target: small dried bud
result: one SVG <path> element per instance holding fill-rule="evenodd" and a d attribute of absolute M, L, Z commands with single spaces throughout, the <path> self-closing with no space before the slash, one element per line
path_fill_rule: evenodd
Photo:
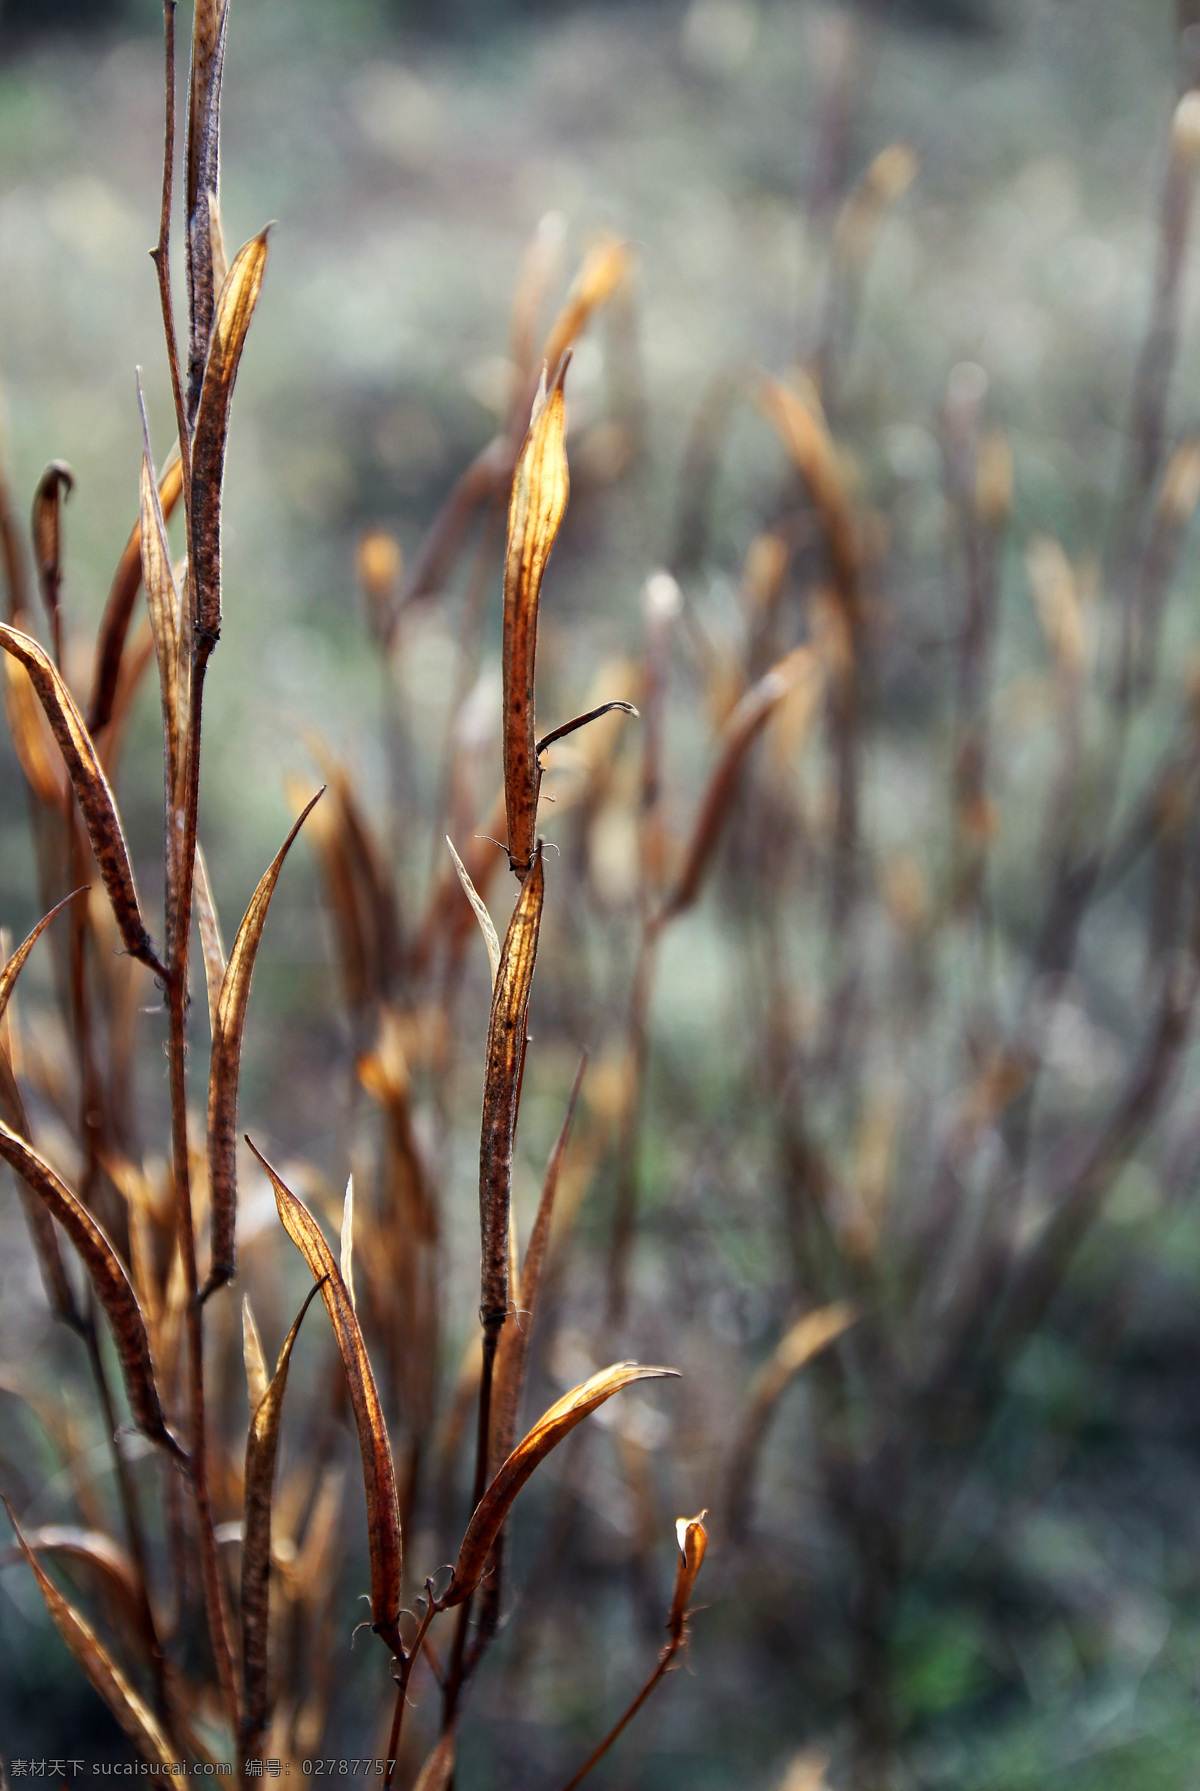
<path fill-rule="evenodd" d="M 372 626 L 380 640 L 387 640 L 394 617 L 395 595 L 403 569 L 402 550 L 393 536 L 381 530 L 374 530 L 364 535 L 359 542 L 356 555 L 356 572 L 368 604 Z"/>

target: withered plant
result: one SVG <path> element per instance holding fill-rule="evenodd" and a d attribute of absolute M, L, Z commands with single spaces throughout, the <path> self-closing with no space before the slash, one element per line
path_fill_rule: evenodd
<path fill-rule="evenodd" d="M 358 1765 L 394 1782 L 411 1679 L 423 1661 L 442 1694 L 441 1738 L 418 1777 L 425 1790 L 451 1783 L 462 1695 L 495 1633 L 503 1596 L 505 1520 L 520 1489 L 555 1446 L 622 1388 L 676 1371 L 617 1361 L 572 1388 L 518 1437 L 526 1361 L 578 1079 L 523 1260 L 511 1219 L 512 1158 L 527 1046 L 527 1017 L 547 885 L 536 815 L 546 746 L 626 702 L 609 702 L 537 739 L 534 694 L 540 584 L 568 500 L 564 382 L 572 338 L 624 269 L 624 249 L 607 244 L 586 268 L 538 363 L 528 342 L 507 433 L 464 482 L 496 496 L 511 486 L 504 574 L 504 809 L 518 896 L 502 941 L 458 855 L 456 886 L 485 933 L 494 983 L 486 1042 L 479 1170 L 481 1350 L 467 1393 L 478 1407 L 471 1513 L 447 1580 L 429 1560 L 416 1615 L 406 1610 L 403 1547 L 431 1444 L 438 1381 L 437 1199 L 410 1127 L 400 1000 L 414 992 L 436 941 L 462 956 L 461 910 L 438 883 L 421 938 L 401 942 L 390 876 L 343 771 L 332 765 L 260 881 L 227 955 L 198 834 L 204 680 L 222 630 L 221 498 L 231 398 L 269 255 L 265 229 L 226 263 L 219 204 L 219 133 L 227 0 L 196 0 L 183 155 L 187 290 L 182 342 L 177 340 L 169 248 L 175 156 L 175 2 L 165 0 L 166 126 L 157 271 L 178 435 L 172 457 L 156 471 L 145 414 L 140 510 L 104 612 L 87 700 L 72 690 L 70 626 L 61 602 L 62 506 L 73 481 L 63 463 L 49 466 L 33 498 L 33 551 L 50 646 L 39 642 L 8 500 L 2 506 L 9 621 L 0 626 L 10 727 L 27 783 L 46 914 L 0 973 L 0 1017 L 35 943 L 62 911 L 55 960 L 58 1002 L 75 1059 L 33 1078 L 59 1100 L 80 1168 L 71 1187 L 38 1143 L 22 1091 L 20 1036 L 8 1023 L 0 1052 L 0 1149 L 20 1190 L 52 1309 L 85 1347 L 111 1448 L 125 1534 L 119 1541 L 84 1495 L 77 1524 L 26 1527 L 8 1505 L 17 1541 L 64 1642 L 144 1758 L 160 1768 L 235 1761 L 238 1780 L 261 1775 L 264 1750 L 309 1769 L 322 1740 L 337 1647 L 329 1626 L 342 1563 L 335 1539 L 341 1486 L 318 1473 L 321 1430 L 348 1399 L 361 1451 L 370 1575 L 370 1626 L 387 1648 L 396 1689 L 384 1730 L 363 1737 Z M 345 956 L 346 993 L 363 1041 L 356 1073 L 383 1110 L 383 1202 L 356 1215 L 353 1175 L 346 1188 L 338 1257 L 316 1216 L 247 1137 L 274 1193 L 279 1218 L 314 1279 L 272 1369 L 247 1295 L 240 1313 L 250 1423 L 239 1437 L 240 1396 L 225 1377 L 215 1406 L 205 1325 L 228 1329 L 237 1262 L 239 1073 L 254 963 L 286 856 L 322 796 L 318 834 Z M 159 668 L 164 748 L 163 946 L 149 932 L 112 786 L 128 706 L 152 658 Z M 345 1374 L 319 1391 L 309 1461 L 280 1521 L 276 1463 L 292 1354 L 307 1309 L 320 1293 Z M 126 1095 L 134 1026 L 152 979 L 169 1016 L 170 1166 L 158 1179 L 140 1158 Z M 634 1709 L 649 1695 L 682 1648 L 706 1534 L 700 1518 L 679 1521 L 679 1563 L 665 1649 Z M 188 1108 L 192 913 L 198 923 L 211 1041 L 203 1134 Z M 399 1473 L 355 1297 L 356 1267 L 408 1438 Z M 140 1471 L 123 1445 L 104 1321 L 133 1423 L 156 1451 Z M 51 1577 L 62 1567 L 87 1583 L 98 1610 L 87 1616 Z M 168 519 L 182 504 L 185 554 L 173 564 Z M 577 1784 L 622 1730 L 624 1718 L 571 1781 Z M 83 1266 L 82 1286 L 63 1257 L 63 1233 Z M 444 1651 L 434 1653 L 435 1624 L 453 1612 Z M 147 624 L 132 628 L 139 591 L 145 591 Z"/>

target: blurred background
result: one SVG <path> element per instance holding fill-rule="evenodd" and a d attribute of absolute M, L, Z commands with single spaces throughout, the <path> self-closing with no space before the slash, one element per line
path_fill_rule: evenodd
<path fill-rule="evenodd" d="M 332 838 L 295 849 L 264 935 L 247 1032 L 240 1119 L 331 1215 L 351 1163 L 388 1199 L 369 1073 L 398 1014 L 417 1151 L 439 1199 L 433 1368 L 416 1394 L 399 1359 L 387 1390 L 394 1435 L 429 1442 L 409 1550 L 418 1577 L 447 1553 L 470 1478 L 446 1428 L 475 1321 L 477 1128 L 488 975 L 472 936 L 460 984 L 422 985 L 414 967 L 449 824 L 462 852 L 499 788 L 499 538 L 487 529 L 417 586 L 438 507 L 504 422 L 512 383 L 510 313 L 531 239 L 548 246 L 544 328 L 586 254 L 610 236 L 631 245 L 629 268 L 579 340 L 568 376 L 572 499 L 543 593 L 537 706 L 546 727 L 610 695 L 645 701 L 647 638 L 668 614 L 658 853 L 679 863 L 738 696 L 787 649 L 810 649 L 819 695 L 782 709 L 745 761 L 700 900 L 661 936 L 643 1042 L 630 1015 L 648 881 L 638 721 L 562 757 L 561 811 L 544 806 L 548 895 L 518 1149 L 517 1217 L 523 1241 L 581 1048 L 591 1051 L 569 1201 L 535 1358 L 528 1419 L 597 1364 L 629 1355 L 684 1370 L 545 1465 L 517 1510 L 509 1620 L 470 1693 L 457 1781 L 463 1790 L 561 1783 L 640 1685 L 662 1640 L 678 1515 L 709 1507 L 714 1531 L 687 1670 L 670 1678 L 594 1782 L 654 1791 L 1196 1786 L 1200 1660 L 1200 1074 L 1190 1040 L 1197 914 L 1197 568 L 1187 531 L 1200 487 L 1200 345 L 1189 215 L 1200 127 L 1175 105 L 1200 72 L 1200 21 L 1163 0 L 878 0 L 858 7 L 758 0 L 650 4 L 234 0 L 225 83 L 222 207 L 231 248 L 274 218 L 269 267 L 238 382 L 226 481 L 224 632 L 208 681 L 200 831 L 228 940 L 296 805 L 337 765 L 387 864 L 401 965 L 357 990 Z M 0 452 L 18 518 L 51 458 L 71 463 L 63 596 L 80 690 L 111 575 L 137 512 L 139 366 L 158 461 L 174 418 L 152 265 L 162 161 L 161 18 L 150 0 L 0 3 Z M 0 1224 L 0 1484 L 31 1522 L 73 1521 L 81 1478 L 109 1501 L 108 1462 L 72 1341 L 53 1330 L 7 1181 Z M 0 1750 L 122 1759 L 123 1742 L 56 1638 L 25 1566 L 0 1578 Z M 348 1472 L 324 1638 L 324 1754 L 378 1752 L 385 1663 L 350 1637 L 366 1575 L 354 1439 L 343 1414 L 329 1447 Z M 828 511 L 754 398 L 764 374 L 825 409 L 861 558 L 858 619 L 830 596 Z M 148 679 L 128 719 L 116 787 L 150 911 L 162 894 L 159 706 Z M 244 1263 L 271 1353 L 305 1283 L 260 1180 L 242 1175 Z M 41 912 L 22 770 L 0 729 L 0 920 L 19 939 Z M 134 1107 L 147 1175 L 165 1154 L 164 1025 L 147 978 Z M 848 1300 L 859 1322 L 799 1374 L 780 1351 L 797 1319 Z M 314 1312 L 297 1351 L 296 1414 L 329 1382 L 329 1340 Z M 632 1177 L 639 1200 L 624 1309 L 613 1299 L 613 1230 Z M 51 976 L 35 957 L 22 981 L 22 1018 L 54 1049 Z M 30 1046 L 30 1101 L 64 1168 L 74 1147 Z M 310 1438 L 299 1415 L 282 1453 L 298 1513 L 322 1495 L 302 1474 Z M 233 1320 L 213 1348 L 241 1423 Z M 501 931 L 515 884 L 489 895 Z"/>

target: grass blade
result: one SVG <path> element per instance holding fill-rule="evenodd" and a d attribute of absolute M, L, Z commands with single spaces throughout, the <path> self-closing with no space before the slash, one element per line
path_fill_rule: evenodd
<path fill-rule="evenodd" d="M 111 1658 L 86 1621 L 59 1592 L 41 1566 L 18 1525 L 7 1498 L 4 1502 L 20 1547 L 37 1580 L 52 1619 L 66 1645 L 129 1738 L 148 1760 L 163 1766 L 182 1766 L 151 1712 Z"/>
<path fill-rule="evenodd" d="M 565 442 L 564 360 L 559 366 L 550 392 L 535 401 L 530 427 L 516 465 L 511 492 L 504 578 L 503 676 L 503 752 L 509 859 L 514 869 L 523 879 L 529 873 L 534 847 L 539 776 L 536 749 L 534 694 L 538 604 L 543 574 L 568 502 L 569 484 Z"/>
<path fill-rule="evenodd" d="M 497 1471 L 473 1514 L 465 1534 L 450 1585 L 438 1603 L 443 1609 L 458 1604 L 472 1593 L 482 1574 L 494 1542 L 516 1496 L 542 1460 L 579 1423 L 622 1388 L 641 1380 L 678 1377 L 676 1369 L 621 1363 L 600 1371 L 551 1406 Z"/>
<path fill-rule="evenodd" d="M 245 1461 L 240 1607 L 241 1611 L 244 1698 L 241 1741 L 244 1752 L 251 1752 L 260 1740 L 269 1718 L 268 1661 L 270 1549 L 274 1475 L 283 1404 L 292 1350 L 308 1308 L 325 1283 L 318 1281 L 310 1290 L 286 1338 L 266 1394 L 253 1409 L 248 1430 Z M 252 1326 L 248 1304 L 243 1311 Z"/>
<path fill-rule="evenodd" d="M 236 1264 L 236 1116 L 243 1035 L 254 964 L 270 904 L 285 858 L 305 819 L 324 791 L 318 791 L 302 812 L 259 883 L 237 933 L 222 983 L 217 1008 L 210 1064 L 208 1119 L 208 1158 L 212 1220 L 211 1269 L 201 1299 L 232 1280 Z"/>
<path fill-rule="evenodd" d="M 0 1120 L 0 1155 L 36 1194 L 66 1232 L 83 1260 L 98 1299 L 110 1322 L 129 1397 L 131 1410 L 140 1428 L 149 1437 L 164 1444 L 175 1456 L 183 1453 L 167 1427 L 158 1394 L 145 1320 L 127 1273 L 110 1240 L 86 1208 L 27 1142 Z"/>
<path fill-rule="evenodd" d="M 130 953 L 163 977 L 167 974 L 156 955 L 142 919 L 128 853 L 114 798 L 83 720 L 62 677 L 39 644 L 28 635 L 0 623 L 0 643 L 26 670 L 61 750 L 125 946 Z"/>
<path fill-rule="evenodd" d="M 248 1137 L 246 1141 L 271 1180 L 281 1221 L 319 1284 L 342 1357 L 359 1436 L 367 1510 L 370 1553 L 372 1626 L 396 1654 L 401 1652 L 398 1630 L 402 1559 L 402 1544 L 392 1452 L 373 1373 L 359 1324 L 341 1273 L 321 1229 L 303 1202 L 289 1190 Z"/>

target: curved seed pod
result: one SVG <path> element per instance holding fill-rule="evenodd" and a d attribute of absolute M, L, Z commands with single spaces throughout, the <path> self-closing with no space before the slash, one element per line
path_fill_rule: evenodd
<path fill-rule="evenodd" d="M 233 1278 L 236 1264 L 236 1115 L 243 1034 L 254 964 L 272 896 L 288 851 L 308 814 L 324 792 L 314 795 L 291 829 L 283 845 L 261 879 L 237 933 L 221 985 L 214 1026 L 210 1064 L 208 1115 L 208 1160 L 212 1222 L 212 1266 L 202 1295 L 203 1299 Z"/>
<path fill-rule="evenodd" d="M 660 925 L 671 920 L 694 902 L 736 787 L 737 775 L 747 751 L 779 703 L 802 678 L 818 676 L 817 660 L 811 647 L 799 647 L 774 666 L 743 695 L 722 728 L 719 757 L 710 777 L 675 886 L 665 901 L 659 917 Z"/>
<path fill-rule="evenodd" d="M 508 520 L 508 537 L 504 574 L 503 665 L 503 756 L 510 864 L 521 878 L 528 875 L 534 849 L 538 784 L 534 698 L 538 604 L 544 570 L 565 511 L 569 490 L 565 442 L 564 358 L 558 369 L 550 392 L 536 399 L 530 426 L 514 472 Z"/>
<path fill-rule="evenodd" d="M 680 1551 L 671 1607 L 667 1625 L 673 1647 L 678 1648 L 685 1639 L 689 1604 L 707 1549 L 707 1532 L 703 1521 L 708 1511 L 701 1511 L 694 1519 L 677 1519 L 677 1537 Z"/>
<path fill-rule="evenodd" d="M 480 1154 L 481 1319 L 486 1328 L 502 1325 L 508 1309 L 508 1240 L 513 1142 L 519 1097 L 527 1012 L 536 955 L 544 895 L 542 852 L 539 844 L 520 893 L 504 941 L 493 995 L 486 1050 Z"/>
<path fill-rule="evenodd" d="M 251 1752 L 260 1739 L 269 1719 L 268 1676 L 269 1587 L 273 1484 L 280 1425 L 292 1350 L 308 1307 L 323 1285 L 319 1280 L 309 1292 L 282 1346 L 274 1376 L 251 1416 L 246 1444 L 240 1606 L 241 1613 L 244 1704 L 241 1738 L 244 1752 Z"/>
<path fill-rule="evenodd" d="M 655 1378 L 678 1378 L 678 1370 L 622 1362 L 598 1372 L 550 1407 L 498 1470 L 476 1508 L 468 1526 L 449 1587 L 439 1603 L 443 1609 L 458 1604 L 475 1590 L 497 1535 L 518 1492 L 545 1456 L 574 1428 L 615 1393 L 634 1382 Z"/>
<path fill-rule="evenodd" d="M 162 977 L 167 974 L 154 951 L 142 919 L 126 845 L 114 798 L 83 720 L 60 674 L 37 641 L 17 630 L 0 623 L 0 644 L 24 667 L 59 744 L 126 949 Z"/>
<path fill-rule="evenodd" d="M 73 891 L 53 907 L 37 924 L 21 945 L 9 958 L 0 971 L 0 1018 L 4 1014 L 17 978 L 38 938 L 51 921 L 74 897 L 88 892 L 88 885 Z"/>
<path fill-rule="evenodd" d="M 61 660 L 62 633 L 59 600 L 62 566 L 62 505 L 74 487 L 74 473 L 64 461 L 51 461 L 43 473 L 36 490 L 32 510 L 32 534 L 35 563 L 39 587 L 50 624 L 56 659 Z"/>
<path fill-rule="evenodd" d="M 261 285 L 267 257 L 267 233 L 265 229 L 238 251 L 216 302 L 195 423 L 192 446 L 189 527 L 189 567 L 196 598 L 196 653 L 202 664 L 207 659 L 221 631 L 220 534 L 221 494 L 230 404 L 241 354 Z"/>
<path fill-rule="evenodd" d="M 372 1625 L 395 1654 L 401 1652 L 398 1624 L 402 1560 L 402 1542 L 392 1452 L 375 1381 L 362 1334 L 340 1270 L 316 1220 L 247 1137 L 246 1141 L 266 1171 L 273 1187 L 281 1221 L 319 1284 L 344 1364 L 349 1392 L 359 1434 L 367 1508 L 371 1572 Z"/>
<path fill-rule="evenodd" d="M 28 1143 L 0 1120 L 0 1155 L 39 1197 L 70 1238 L 85 1264 L 98 1300 L 109 1319 L 135 1421 L 148 1437 L 163 1444 L 182 1460 L 184 1453 L 167 1427 L 159 1399 L 145 1320 L 127 1273 L 110 1240 L 86 1208 Z"/>
<path fill-rule="evenodd" d="M 115 572 L 98 634 L 92 688 L 87 711 L 87 728 L 95 736 L 111 719 L 126 638 L 142 576 L 141 549 L 141 523 L 139 518 L 128 538 Z M 159 499 L 165 520 L 169 521 L 182 495 L 182 466 L 175 447 L 161 475 L 158 487 Z"/>
<path fill-rule="evenodd" d="M 18 1525 L 7 1498 L 4 1503 L 18 1543 L 37 1580 L 51 1617 L 66 1645 L 129 1738 L 150 1761 L 162 1766 L 180 1766 L 184 1763 L 175 1755 L 152 1713 L 122 1673 L 85 1620 L 59 1592 L 45 1572 Z"/>

